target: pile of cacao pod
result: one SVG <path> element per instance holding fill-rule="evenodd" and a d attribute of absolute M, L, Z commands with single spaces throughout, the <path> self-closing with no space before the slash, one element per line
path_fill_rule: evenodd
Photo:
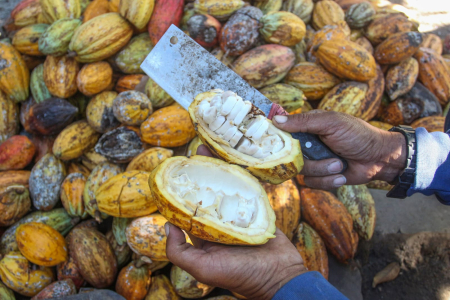
<path fill-rule="evenodd" d="M 152 80 L 145 77 L 139 66 L 170 25 L 175 24 L 270 99 L 291 113 L 305 112 L 315 108 L 348 113 L 386 130 L 394 125 L 408 124 L 434 131 L 442 131 L 450 93 L 450 41 L 418 31 L 419 24 L 393 6 L 385 5 L 378 0 L 257 0 L 246 2 L 239 0 L 23 0 L 15 8 L 5 29 L 8 34 L 0 42 L 0 299 L 15 299 L 14 295 L 44 299 L 109 288 L 128 299 L 197 298 L 209 295 L 215 288 L 199 282 L 178 267 L 169 265 L 165 252 L 164 217 L 157 212 L 148 184 L 149 173 L 166 159 L 175 155 L 193 155 L 200 144 L 188 113 Z M 277 216 L 277 225 L 292 241 L 302 256 L 308 269 L 318 271 L 328 278 L 328 251 L 344 264 L 354 257 L 359 239 L 371 239 L 375 225 L 375 206 L 367 186 L 344 186 L 336 194 L 307 188 L 299 177 L 277 185 L 263 184 Z M 372 182 L 369 187 L 390 189 L 386 182 Z"/>

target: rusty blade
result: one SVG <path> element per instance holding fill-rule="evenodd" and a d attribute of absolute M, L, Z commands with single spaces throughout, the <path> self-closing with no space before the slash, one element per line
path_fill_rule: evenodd
<path fill-rule="evenodd" d="M 147 74 L 176 101 L 182 106 L 187 109 L 196 96 L 200 93 L 215 89 L 230 90 L 240 95 L 243 99 L 251 102 L 268 116 L 273 103 L 249 84 L 233 71 L 222 63 L 173 24 L 166 32 L 141 65 L 141 69 Z"/>

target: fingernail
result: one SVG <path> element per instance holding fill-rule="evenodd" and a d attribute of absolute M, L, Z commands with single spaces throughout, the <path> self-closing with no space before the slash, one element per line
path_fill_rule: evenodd
<path fill-rule="evenodd" d="M 286 116 L 281 115 L 277 115 L 275 116 L 274 117 L 275 121 L 280 124 L 285 123 L 288 119 L 288 117 Z"/>
<path fill-rule="evenodd" d="M 164 226 L 165 230 L 165 233 L 167 237 L 169 236 L 170 226 L 168 222 L 166 222 Z"/>
<path fill-rule="evenodd" d="M 335 187 L 339 187 L 345 184 L 346 182 L 346 178 L 343 176 L 341 176 L 337 178 L 333 181 L 333 183 Z"/>
<path fill-rule="evenodd" d="M 341 171 L 342 167 L 341 162 L 339 161 L 335 161 L 330 164 L 329 164 L 327 168 L 330 173 L 337 173 Z"/>

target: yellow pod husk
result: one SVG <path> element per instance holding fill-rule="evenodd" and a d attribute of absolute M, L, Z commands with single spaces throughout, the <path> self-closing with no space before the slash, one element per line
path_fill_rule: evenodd
<path fill-rule="evenodd" d="M 119 6 L 119 11 L 121 15 L 129 21 L 139 30 L 143 29 L 148 23 L 152 15 L 155 3 L 155 0 L 121 0 Z"/>
<path fill-rule="evenodd" d="M 49 26 L 50 25 L 44 24 L 34 24 L 23 28 L 17 31 L 14 35 L 12 41 L 13 46 L 20 52 L 27 55 L 34 56 L 44 56 L 39 50 L 38 42 L 40 38 Z"/>
<path fill-rule="evenodd" d="M 226 1 L 216 0 L 195 0 L 194 4 L 194 8 L 197 13 L 203 14 L 207 14 L 211 15 L 220 21 L 224 21 L 229 18 L 232 14 L 244 6 L 244 1 L 240 0 L 230 0 Z"/>
<path fill-rule="evenodd" d="M 63 1 L 57 0 L 39 0 L 41 5 L 43 16 L 51 23 L 64 18 L 78 19 L 81 15 L 81 9 L 80 0 L 67 0 Z"/>
<path fill-rule="evenodd" d="M 74 59 L 66 56 L 58 57 L 48 55 L 44 63 L 44 81 L 50 93 L 55 96 L 61 98 L 67 98 L 76 94 L 77 90 L 77 85 L 76 80 L 79 69 L 79 63 Z"/>
<path fill-rule="evenodd" d="M 28 213 L 31 207 L 31 202 L 29 193 L 28 188 L 23 185 L 17 184 L 8 185 L 4 187 L 0 186 L 0 226 L 10 226 L 20 220 L 24 215 Z"/>
<path fill-rule="evenodd" d="M 368 84 L 351 81 L 350 81 L 339 84 L 335 87 L 324 97 L 320 103 L 318 108 L 328 111 L 334 111 L 343 112 L 355 116 L 358 112 L 365 98 L 368 88 Z"/>
<path fill-rule="evenodd" d="M 77 76 L 77 84 L 78 90 L 82 93 L 87 96 L 93 96 L 107 89 L 111 84 L 113 80 L 113 71 L 110 65 L 106 62 L 102 61 L 84 65 L 81 69 Z"/>
<path fill-rule="evenodd" d="M 0 145 L 6 140 L 19 132 L 19 108 L 18 104 L 9 99 L 1 90 L 0 92 Z"/>
<path fill-rule="evenodd" d="M 182 299 L 176 294 L 175 290 L 170 281 L 164 274 L 160 274 L 152 277 L 152 283 L 148 292 L 144 300 L 160 300 L 165 299 L 178 300 Z"/>
<path fill-rule="evenodd" d="M 9 100 L 16 102 L 24 101 L 28 98 L 29 94 L 30 76 L 30 72 L 25 62 L 19 52 L 9 43 L 0 41 L 0 61 L 4 61 L 3 66 L 0 70 L 0 90 L 4 92 Z"/>
<path fill-rule="evenodd" d="M 189 144 L 186 154 L 186 155 L 188 158 L 194 155 L 196 155 L 198 147 L 203 144 L 201 140 L 197 135 Z"/>
<path fill-rule="evenodd" d="M 144 151 L 140 154 L 135 157 L 127 166 L 126 171 L 141 170 L 139 171 L 151 172 L 160 164 L 165 160 L 173 156 L 173 150 L 168 149 L 160 147 L 154 147 Z"/>
<path fill-rule="evenodd" d="M 113 111 L 114 115 L 121 123 L 126 125 L 137 126 L 142 124 L 148 117 L 153 111 L 152 104 L 148 98 L 145 94 L 138 91 L 133 90 L 131 91 L 126 91 L 121 93 L 114 99 L 113 106 Z"/>
<path fill-rule="evenodd" d="M 262 28 L 260 28 L 260 32 L 265 40 L 265 42 L 278 44 L 286 46 L 293 46 L 300 42 L 304 37 L 306 32 L 306 28 L 304 23 L 299 17 L 294 14 L 289 12 L 282 11 L 280 12 L 272 12 L 268 13 L 260 19 L 260 23 L 262 24 Z"/>
<path fill-rule="evenodd" d="M 84 206 L 83 194 L 87 178 L 83 174 L 79 173 L 72 173 L 67 176 L 63 182 L 61 186 L 61 194 L 60 198 L 63 205 L 66 210 L 71 217 L 80 217 L 83 219 L 87 217 L 88 213 L 85 211 Z"/>
<path fill-rule="evenodd" d="M 325 0 L 319 2 L 315 4 L 314 9 L 312 15 L 312 25 L 317 31 L 327 25 L 331 25 L 336 23 L 345 19 L 345 14 L 342 8 L 336 2 L 332 1 Z"/>

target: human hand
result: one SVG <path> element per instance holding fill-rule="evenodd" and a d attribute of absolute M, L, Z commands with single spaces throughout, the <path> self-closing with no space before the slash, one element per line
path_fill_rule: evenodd
<path fill-rule="evenodd" d="M 385 131 L 377 128 L 362 120 L 344 113 L 332 112 L 327 112 L 320 110 L 314 110 L 307 113 L 285 116 L 275 116 L 272 121 L 275 126 L 288 132 L 306 132 L 318 135 L 329 148 L 348 162 L 348 168 L 343 174 L 339 174 L 342 170 L 342 163 L 336 159 L 329 159 L 317 161 L 306 160 L 303 168 L 300 174 L 305 175 L 305 184 L 313 188 L 326 189 L 332 189 L 347 184 L 352 185 L 363 184 L 376 179 L 391 182 L 404 169 L 406 161 L 406 142 L 404 137 L 401 133 Z"/>

